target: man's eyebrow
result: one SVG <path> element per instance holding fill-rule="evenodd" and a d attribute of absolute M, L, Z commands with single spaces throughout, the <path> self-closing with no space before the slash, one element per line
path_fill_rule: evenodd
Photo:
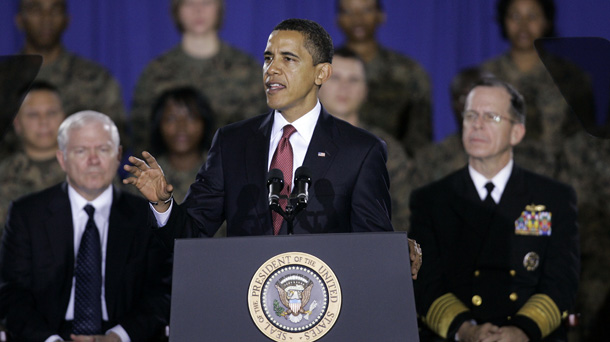
<path fill-rule="evenodd" d="M 294 57 L 295 58 L 299 59 L 301 58 L 297 55 L 289 51 L 283 51 L 282 50 L 281 55 L 286 56 Z"/>

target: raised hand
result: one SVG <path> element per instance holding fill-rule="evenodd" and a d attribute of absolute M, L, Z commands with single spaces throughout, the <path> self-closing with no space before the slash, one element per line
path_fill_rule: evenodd
<path fill-rule="evenodd" d="M 161 168 L 154 157 L 149 153 L 143 150 L 142 154 L 143 160 L 130 155 L 128 161 L 134 165 L 124 165 L 124 169 L 129 172 L 132 176 L 123 180 L 123 184 L 133 184 L 141 192 L 143 196 L 151 202 L 156 203 L 155 207 L 160 212 L 166 211 L 169 207 L 169 203 L 164 203 L 170 199 L 173 191 L 173 186 L 168 183 Z"/>

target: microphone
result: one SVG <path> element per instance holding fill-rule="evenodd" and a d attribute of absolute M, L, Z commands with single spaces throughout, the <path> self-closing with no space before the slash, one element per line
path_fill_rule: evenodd
<path fill-rule="evenodd" d="M 311 172 L 309 168 L 305 166 L 300 166 L 302 167 L 297 168 L 295 172 L 295 184 L 296 186 L 298 203 L 303 204 L 307 204 L 308 200 L 308 189 L 311 184 Z"/>
<path fill-rule="evenodd" d="M 269 191 L 268 199 L 270 206 L 279 205 L 280 193 L 284 186 L 283 173 L 280 169 L 275 168 L 268 171 L 267 184 Z"/>

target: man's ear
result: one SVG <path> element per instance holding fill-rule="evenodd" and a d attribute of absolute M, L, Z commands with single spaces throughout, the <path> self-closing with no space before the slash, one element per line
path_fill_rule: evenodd
<path fill-rule="evenodd" d="M 19 112 L 15 118 L 14 117 L 13 123 L 13 127 L 16 134 L 20 136 L 21 134 L 22 136 L 22 127 L 20 121 L 18 120 Z"/>
<path fill-rule="evenodd" d="M 316 67 L 316 76 L 314 82 L 316 85 L 320 86 L 328 80 L 332 74 L 332 67 L 330 63 L 319 63 Z"/>
<path fill-rule="evenodd" d="M 59 148 L 56 152 L 56 158 L 61 167 L 64 172 L 66 171 L 65 164 L 64 156 L 63 151 L 62 152 Z"/>
<path fill-rule="evenodd" d="M 526 131 L 525 125 L 521 123 L 514 123 L 511 129 L 511 137 L 510 142 L 512 146 L 515 146 L 520 143 L 524 136 Z"/>

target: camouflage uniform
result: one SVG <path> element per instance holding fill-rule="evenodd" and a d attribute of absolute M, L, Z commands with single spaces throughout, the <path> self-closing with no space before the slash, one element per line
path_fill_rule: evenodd
<path fill-rule="evenodd" d="M 526 118 L 527 132 L 525 140 L 534 140 L 541 143 L 551 153 L 555 153 L 557 148 L 565 138 L 574 134 L 580 127 L 576 118 L 570 111 L 569 107 L 544 65 L 540 62 L 530 71 L 526 73 L 520 71 L 507 52 L 482 64 L 481 69 L 491 73 L 516 87 L 519 92 L 524 96 L 526 105 Z M 585 74 L 572 65 L 557 58 L 546 58 L 549 68 L 556 71 L 554 76 L 559 84 L 565 89 L 564 94 L 579 108 L 579 112 L 587 121 L 592 122 L 594 114 L 592 105 L 593 99 L 589 81 Z"/>
<path fill-rule="evenodd" d="M 467 157 L 463 148 L 460 134 L 456 133 L 447 137 L 441 141 L 418 150 L 414 158 L 412 173 L 410 177 L 413 189 L 421 187 L 427 184 L 440 179 L 452 172 L 457 170 L 462 167 L 467 163 Z"/>
<path fill-rule="evenodd" d="M 432 139 L 431 104 L 431 85 L 426 71 L 415 61 L 407 57 L 384 48 L 380 48 L 374 59 L 366 64 L 366 75 L 368 87 L 368 96 L 360 111 L 362 113 L 360 119 L 364 122 L 380 128 L 389 133 L 396 139 L 401 142 L 408 155 L 412 156 L 416 150 L 430 143 Z"/>
<path fill-rule="evenodd" d="M 0 164 L 0 235 L 1 237 L 7 215 L 10 202 L 20 197 L 33 192 L 41 190 L 66 180 L 66 175 L 55 158 L 43 161 L 37 161 L 31 160 L 24 152 L 17 152 L 3 160 Z"/>
<path fill-rule="evenodd" d="M 185 171 L 174 169 L 166 155 L 157 156 L 157 161 L 163 170 L 168 182 L 174 187 L 173 195 L 178 203 L 182 203 L 186 195 L 191 184 L 194 183 L 197 174 L 204 162 L 190 170 Z"/>
<path fill-rule="evenodd" d="M 207 59 L 199 59 L 191 57 L 185 53 L 179 45 L 152 61 L 141 74 L 135 89 L 131 116 L 134 140 L 137 152 L 149 146 L 151 111 L 158 96 L 165 91 L 176 87 L 191 86 L 202 92 L 209 101 L 215 114 L 217 127 L 221 127 L 227 124 L 260 114 L 267 110 L 262 79 L 262 66 L 251 57 L 225 43 L 221 43 L 220 50 L 214 57 Z"/>
<path fill-rule="evenodd" d="M 107 69 L 92 61 L 88 60 L 62 49 L 56 60 L 51 63 L 42 66 L 35 81 L 45 81 L 57 87 L 60 93 L 64 112 L 69 115 L 82 110 L 95 110 L 108 115 L 116 124 L 121 135 L 121 140 L 126 147 L 128 143 L 126 132 L 126 114 L 119 85 Z M 0 158 L 18 150 L 18 140 L 11 126 L 4 141 Z"/>
<path fill-rule="evenodd" d="M 576 311 L 581 314 L 579 330 L 582 340 L 588 340 L 594 337 L 590 332 L 604 320 L 608 321 L 608 317 L 602 317 L 599 312 L 608 311 L 610 307 L 603 307 L 605 298 L 608 306 L 610 297 L 610 251 L 610 232 L 608 225 L 610 218 L 610 140 L 595 138 L 581 131 L 562 144 L 563 151 L 561 158 L 562 166 L 558 178 L 562 181 L 572 185 L 577 192 L 578 202 L 581 255 L 581 278 L 577 298 Z"/>
<path fill-rule="evenodd" d="M 408 178 L 409 173 L 408 168 L 412 167 L 412 163 L 407 156 L 401 144 L 389 134 L 379 128 L 371 126 L 365 124 L 361 126 L 381 139 L 386 142 L 388 153 L 388 159 L 386 165 L 390 179 L 390 192 L 392 207 L 392 223 L 396 231 L 407 231 L 409 226 L 409 207 L 408 202 L 411 189 L 411 184 Z"/>

